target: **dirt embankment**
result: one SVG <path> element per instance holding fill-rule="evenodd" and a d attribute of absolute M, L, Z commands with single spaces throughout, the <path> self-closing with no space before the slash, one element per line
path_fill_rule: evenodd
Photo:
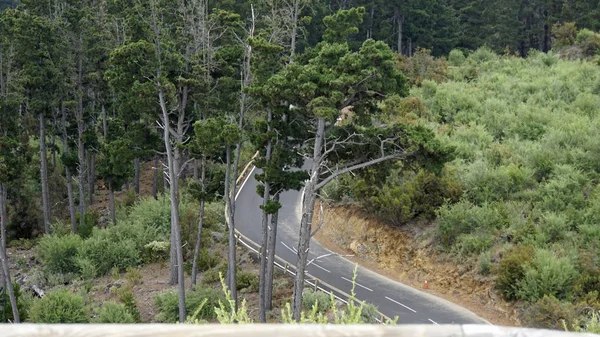
<path fill-rule="evenodd" d="M 354 255 L 351 260 L 373 271 L 405 284 L 440 297 L 462 306 L 494 324 L 508 326 L 519 326 L 516 309 L 511 304 L 504 301 L 494 289 L 492 279 L 479 275 L 473 267 L 476 261 L 459 265 L 450 258 L 436 253 L 431 235 L 432 231 L 426 226 L 411 226 L 411 230 L 405 229 L 393 228 L 365 215 L 356 206 L 332 206 L 324 205 L 325 224 L 315 237 L 325 247 L 335 252 Z M 318 203 L 314 214 L 319 218 L 320 207 Z M 318 218 L 312 223 L 319 224 Z"/>

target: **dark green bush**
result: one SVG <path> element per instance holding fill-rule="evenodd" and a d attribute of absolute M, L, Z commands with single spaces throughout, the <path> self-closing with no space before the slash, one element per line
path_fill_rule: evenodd
<path fill-rule="evenodd" d="M 518 246 L 504 256 L 497 267 L 494 272 L 497 277 L 495 283 L 496 288 L 500 290 L 506 299 L 513 300 L 518 299 L 518 283 L 524 278 L 526 267 L 534 258 L 534 249 L 530 246 Z"/>
<path fill-rule="evenodd" d="M 98 226 L 100 215 L 97 211 L 88 211 L 84 213 L 83 220 L 83 224 L 80 223 L 77 228 L 77 232 L 81 237 L 85 239 L 92 235 L 93 229 Z M 79 214 L 76 215 L 79 219 Z M 79 220 L 77 218 L 78 224 Z"/>
<path fill-rule="evenodd" d="M 55 236 L 47 235 L 41 238 L 36 250 L 36 257 L 44 266 L 45 270 L 50 273 L 60 273 L 64 274 L 69 273 L 79 273 L 79 268 L 75 260 L 78 252 L 83 246 L 83 241 L 79 235 L 68 234 L 64 236 Z"/>
<path fill-rule="evenodd" d="M 14 322 L 14 318 L 10 301 L 8 293 L 4 288 L 0 288 L 0 323 Z M 13 283 L 13 291 L 15 295 L 17 302 L 17 307 L 19 315 L 21 321 L 25 321 L 28 316 L 28 312 L 22 296 L 23 295 L 21 291 L 18 283 Z"/>
<path fill-rule="evenodd" d="M 208 270 L 201 274 L 201 283 L 206 285 L 214 283 L 219 281 L 220 280 L 219 275 L 219 271 L 215 268 Z"/>
<path fill-rule="evenodd" d="M 140 313 L 137 306 L 133 293 L 131 286 L 126 286 L 119 289 L 118 292 L 119 299 L 124 306 L 126 310 L 132 317 L 135 322 L 140 322 Z"/>
<path fill-rule="evenodd" d="M 380 316 L 377 306 L 374 305 L 370 303 L 364 303 L 362 307 L 361 314 L 362 322 L 370 324 L 374 324 L 378 323 L 377 320 Z"/>
<path fill-rule="evenodd" d="M 238 271 L 236 274 L 236 282 L 238 290 L 244 290 L 247 292 L 257 292 L 259 287 L 259 278 L 257 274 L 253 272 L 247 271 Z"/>
<path fill-rule="evenodd" d="M 220 262 L 221 258 L 215 254 L 212 253 L 205 249 L 201 249 L 199 253 L 198 259 L 198 263 L 197 267 L 200 272 L 206 271 L 212 268 L 217 266 Z"/>
<path fill-rule="evenodd" d="M 523 311 L 523 320 L 526 326 L 547 329 L 563 329 L 563 320 L 568 327 L 571 327 L 572 323 L 577 316 L 577 308 L 571 303 L 563 302 L 550 295 L 549 296 L 545 296 L 534 303 L 529 305 L 526 310 Z"/>
<path fill-rule="evenodd" d="M 196 318 L 201 320 L 215 318 L 216 314 L 214 308 L 219 306 L 219 301 L 225 302 L 225 295 L 220 291 L 209 287 L 205 288 L 196 286 L 193 290 L 186 292 L 186 311 L 191 314 L 195 312 L 206 298 L 206 303 L 199 312 Z M 173 323 L 178 321 L 178 296 L 176 292 L 166 292 L 156 296 L 155 302 L 158 309 L 158 313 L 155 318 L 157 321 L 167 323 Z"/>
<path fill-rule="evenodd" d="M 136 323 L 136 321 L 133 317 L 128 311 L 123 304 L 119 304 L 111 301 L 108 301 L 103 303 L 101 308 L 97 312 L 97 317 L 92 320 L 93 323 Z"/>
<path fill-rule="evenodd" d="M 438 212 L 436 238 L 446 248 L 452 247 L 461 234 L 468 234 L 478 229 L 489 232 L 495 229 L 503 228 L 506 224 L 506 220 L 503 214 L 495 206 L 498 204 L 485 204 L 482 206 L 476 206 L 466 201 L 462 201 L 452 205 L 443 205 Z"/>
<path fill-rule="evenodd" d="M 30 320 L 35 323 L 87 323 L 89 320 L 88 308 L 82 296 L 71 293 L 67 290 L 57 290 L 48 293 L 41 299 L 34 303 L 30 311 Z"/>
<path fill-rule="evenodd" d="M 452 248 L 453 253 L 460 257 L 465 257 L 482 253 L 490 249 L 494 243 L 495 237 L 490 234 L 461 234 L 457 239 Z"/>
<path fill-rule="evenodd" d="M 142 259 L 144 263 L 152 263 L 168 261 L 170 257 L 170 242 L 166 241 L 152 241 L 144 246 L 144 250 L 142 255 Z"/>
<path fill-rule="evenodd" d="M 118 240 L 112 239 L 108 229 L 94 232 L 94 235 L 87 239 L 81 247 L 79 251 L 80 256 L 84 257 L 90 260 L 95 264 L 99 275 L 105 275 L 114 267 L 122 270 L 128 267 L 135 266 L 139 264 L 141 260 L 140 255 L 140 251 L 136 249 L 136 245 L 134 241 L 130 239 Z"/>

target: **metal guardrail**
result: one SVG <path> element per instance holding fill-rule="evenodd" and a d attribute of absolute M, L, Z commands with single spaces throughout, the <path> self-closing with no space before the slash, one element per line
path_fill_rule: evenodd
<path fill-rule="evenodd" d="M 328 325 L 266 324 L 234 325 L 142 324 L 120 325 L 66 324 L 50 325 L 24 324 L 4 325 L 0 324 L 0 336 L 5 337 L 34 337 L 63 336 L 76 337 L 80 336 L 103 337 L 205 337 L 211 336 L 226 337 L 300 337 L 311 336 L 334 337 L 365 337 L 369 336 L 386 337 L 586 337 L 599 336 L 592 334 L 582 334 L 558 331 L 517 328 L 509 328 L 485 325 L 411 325 L 393 326 L 371 325 Z"/>

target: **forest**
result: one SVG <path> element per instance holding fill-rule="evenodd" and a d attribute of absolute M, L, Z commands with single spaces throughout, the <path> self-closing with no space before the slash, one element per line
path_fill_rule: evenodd
<path fill-rule="evenodd" d="M 440 258 L 478 273 L 503 300 L 518 309 L 520 326 L 600 332 L 600 119 L 600 8 L 597 1 L 473 1 L 469 0 L 379 1 L 270 0 L 257 2 L 225 0 L 0 0 L 0 322 L 54 323 L 215 322 L 225 323 L 373 323 L 380 317 L 374 305 L 352 299 L 340 308 L 333 296 L 304 288 L 311 239 L 324 223 L 314 226 L 322 203 L 353 207 L 400 232 L 422 227 L 432 239 L 428 249 Z M 236 237 L 236 196 L 249 164 L 258 167 L 262 248 L 250 258 Z M 282 193 L 303 190 L 294 277 L 283 276 L 273 263 Z M 149 276 L 164 270 L 168 284 L 140 300 Z"/>

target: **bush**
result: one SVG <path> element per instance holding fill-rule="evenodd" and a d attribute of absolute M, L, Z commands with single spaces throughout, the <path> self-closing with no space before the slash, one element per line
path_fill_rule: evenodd
<path fill-rule="evenodd" d="M 524 312 L 523 320 L 526 324 L 528 326 L 545 329 L 561 329 L 565 323 L 570 328 L 576 316 L 577 308 L 571 303 L 561 301 L 552 296 L 545 296 L 532 304 L 530 304 Z"/>
<path fill-rule="evenodd" d="M 518 298 L 532 302 L 534 302 L 546 295 L 553 296 L 559 299 L 563 299 L 568 300 L 572 298 L 573 281 L 578 277 L 578 273 L 573 264 L 569 259 L 556 257 L 552 252 L 545 250 L 537 250 L 534 258 L 530 264 L 525 267 L 524 277 L 517 282 L 518 289 L 517 294 Z"/>
<path fill-rule="evenodd" d="M 131 286 L 130 285 L 121 288 L 117 291 L 119 299 L 124 306 L 126 310 L 132 317 L 135 322 L 140 322 L 140 315 Z"/>
<path fill-rule="evenodd" d="M 534 256 L 534 249 L 530 246 L 518 246 L 509 252 L 500 262 L 495 271 L 496 277 L 495 286 L 500 290 L 506 299 L 511 300 L 517 299 L 518 283 L 525 277 L 525 266 L 533 260 Z"/>
<path fill-rule="evenodd" d="M 97 270 L 96 266 L 94 262 L 88 258 L 79 256 L 78 255 L 75 259 L 76 266 L 77 264 L 79 274 L 83 280 L 87 280 L 87 281 L 91 280 L 95 278 L 97 274 Z"/>
<path fill-rule="evenodd" d="M 199 251 L 198 262 L 197 267 L 200 272 L 206 271 L 212 268 L 217 266 L 221 260 L 221 259 L 218 255 L 213 254 L 206 249 L 202 249 Z"/>
<path fill-rule="evenodd" d="M 480 64 L 494 60 L 498 58 L 498 57 L 489 47 L 485 46 L 479 48 L 469 56 L 469 59 L 471 59 L 477 63 Z"/>
<path fill-rule="evenodd" d="M 473 255 L 482 253 L 490 249 L 494 242 L 494 236 L 490 234 L 461 234 L 457 239 L 455 243 L 452 248 L 454 254 L 461 258 L 467 257 Z"/>
<path fill-rule="evenodd" d="M 579 30 L 576 35 L 576 41 L 578 44 L 582 44 L 586 42 L 588 39 L 592 38 L 595 34 L 594 32 L 586 28 L 582 28 L 584 29 Z"/>
<path fill-rule="evenodd" d="M 374 324 L 378 323 L 377 320 L 378 319 L 380 315 L 377 307 L 374 305 L 370 303 L 364 303 L 362 304 L 361 317 L 363 322 L 366 323 L 370 324 Z"/>
<path fill-rule="evenodd" d="M 63 236 L 55 236 L 47 235 L 41 238 L 36 250 L 36 258 L 45 266 L 45 270 L 50 273 L 59 273 L 63 274 L 72 273 L 79 273 L 79 268 L 75 259 L 82 246 L 82 239 L 77 235 L 70 234 Z"/>
<path fill-rule="evenodd" d="M 482 275 L 487 275 L 491 272 L 493 265 L 491 259 L 491 252 L 489 251 L 485 251 L 480 254 L 479 258 L 479 262 L 478 264 L 479 268 L 478 272 Z"/>
<path fill-rule="evenodd" d="M 571 22 L 565 23 L 557 23 L 553 25 L 552 30 L 553 40 L 553 44 L 552 42 L 554 48 L 561 48 L 571 46 L 574 44 L 577 34 L 577 29 L 575 23 Z"/>
<path fill-rule="evenodd" d="M 223 302 L 225 301 L 225 297 L 223 293 L 212 288 L 204 288 L 196 286 L 193 290 L 186 292 L 186 311 L 191 314 L 195 312 L 206 298 L 207 302 L 201 309 L 195 318 L 200 319 L 211 319 L 217 317 L 214 308 L 219 307 L 219 301 Z M 158 313 L 155 318 L 157 321 L 167 323 L 173 323 L 178 321 L 178 296 L 176 292 L 166 292 L 157 296 L 155 302 L 158 309 Z"/>
<path fill-rule="evenodd" d="M 259 287 L 259 278 L 257 274 L 249 271 L 238 271 L 236 274 L 236 282 L 238 290 L 243 290 L 247 292 L 257 292 Z"/>
<path fill-rule="evenodd" d="M 4 289 L 0 288 L 3 291 L 0 291 L 0 323 L 14 322 L 14 317 L 12 312 L 12 308 L 9 297 L 8 292 Z M 21 292 L 19 284 L 15 282 L 13 285 L 13 291 L 15 295 L 17 303 L 17 309 L 19 313 L 19 317 L 22 322 L 26 320 L 28 316 L 28 309 L 26 301 L 24 300 L 23 293 Z"/>
<path fill-rule="evenodd" d="M 166 241 L 152 241 L 144 246 L 144 250 L 142 254 L 142 259 L 144 263 L 152 263 L 168 261 L 170 257 L 170 242 Z"/>
<path fill-rule="evenodd" d="M 77 233 L 83 238 L 87 238 L 92 235 L 93 228 L 98 227 L 100 215 L 97 211 L 88 211 L 84 213 L 83 220 L 83 224 L 79 224 L 77 229 Z M 77 219 L 78 223 L 79 223 L 79 219 Z M 79 217 L 79 214 L 76 216 Z"/>
<path fill-rule="evenodd" d="M 461 201 L 452 206 L 446 205 L 442 206 L 438 212 L 438 222 L 436 234 L 437 240 L 445 247 L 451 247 L 456 241 L 461 234 L 465 234 L 472 233 L 474 230 L 481 229 L 487 232 L 504 227 L 506 219 L 504 217 L 495 206 L 495 204 L 486 204 L 482 206 L 477 206 L 465 201 Z"/>
<path fill-rule="evenodd" d="M 89 320 L 89 315 L 85 301 L 80 295 L 76 295 L 66 290 L 57 290 L 48 293 L 41 299 L 34 303 L 30 311 L 30 320 L 35 323 L 87 323 Z"/>
<path fill-rule="evenodd" d="M 306 289 L 302 295 L 302 303 L 306 311 L 311 311 L 314 305 L 317 305 L 317 313 L 325 313 L 331 308 L 332 304 L 330 295 L 324 292 L 320 291 L 314 291 L 310 289 Z"/>
<path fill-rule="evenodd" d="M 464 63 L 466 59 L 465 55 L 462 51 L 457 49 L 454 49 L 450 51 L 448 59 L 448 63 L 452 66 L 462 66 Z"/>
<path fill-rule="evenodd" d="M 136 323 L 136 321 L 133 317 L 127 310 L 124 305 L 120 304 L 110 301 L 103 303 L 101 309 L 97 313 L 98 316 L 92 320 L 92 323 Z"/>
<path fill-rule="evenodd" d="M 130 239 L 120 240 L 116 240 L 110 237 L 108 230 L 96 231 L 81 247 L 79 251 L 80 256 L 87 258 L 92 261 L 97 267 L 98 275 L 106 275 L 114 267 L 122 270 L 128 267 L 135 266 L 140 263 L 140 252 L 136 249 L 136 245 L 134 241 Z"/>
<path fill-rule="evenodd" d="M 219 281 L 220 280 L 219 275 L 219 273 L 217 269 L 213 268 L 213 269 L 208 270 L 201 274 L 201 283 L 206 285 L 214 283 Z"/>

